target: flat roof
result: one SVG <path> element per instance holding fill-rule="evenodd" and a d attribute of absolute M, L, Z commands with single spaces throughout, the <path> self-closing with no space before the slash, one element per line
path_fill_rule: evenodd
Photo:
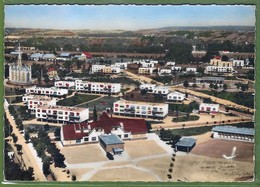
<path fill-rule="evenodd" d="M 38 109 L 47 109 L 45 110 L 49 109 L 56 110 L 54 109 L 59 110 L 68 111 L 73 112 L 71 111 L 79 112 L 83 111 L 89 108 L 70 107 L 66 106 L 61 106 L 55 105 L 57 106 L 42 105 L 44 106 L 39 106 Z"/>
<path fill-rule="evenodd" d="M 100 135 L 99 137 L 106 145 L 119 144 L 124 144 L 124 142 L 116 135 L 113 134 L 109 135 Z"/>
<path fill-rule="evenodd" d="M 213 128 L 212 131 L 220 132 L 229 133 L 239 134 L 248 135 L 252 135 L 252 136 L 255 134 L 255 130 L 252 128 L 241 128 L 230 126 L 217 126 Z"/>
<path fill-rule="evenodd" d="M 187 137 L 183 137 L 179 140 L 180 141 L 175 144 L 176 146 L 191 147 L 196 143 L 196 139 L 195 138 Z"/>

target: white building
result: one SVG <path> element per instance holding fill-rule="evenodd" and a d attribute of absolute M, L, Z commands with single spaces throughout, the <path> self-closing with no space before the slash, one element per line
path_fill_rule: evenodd
<path fill-rule="evenodd" d="M 153 74 L 153 71 L 157 68 L 142 68 L 144 67 L 140 68 L 139 67 L 138 72 L 140 74 Z"/>
<path fill-rule="evenodd" d="M 39 95 L 54 96 L 59 97 L 66 96 L 68 94 L 68 90 L 66 89 L 62 89 L 54 87 L 47 88 L 45 87 L 40 87 L 32 86 L 34 87 L 26 88 L 26 94 L 34 94 Z"/>
<path fill-rule="evenodd" d="M 30 109 L 32 113 L 35 113 L 35 110 L 40 106 L 47 105 L 51 106 L 55 106 L 56 105 L 56 101 L 58 101 L 54 98 L 52 98 L 45 96 L 40 96 L 30 95 L 26 95 L 22 97 L 22 101 L 27 104 L 28 109 Z"/>
<path fill-rule="evenodd" d="M 179 71 L 180 72 L 182 68 L 179 66 L 172 66 L 171 69 L 173 71 Z"/>
<path fill-rule="evenodd" d="M 171 75 L 172 73 L 172 72 L 171 68 L 161 67 L 163 68 L 160 68 L 158 72 L 159 76 L 167 75 Z"/>
<path fill-rule="evenodd" d="M 54 86 L 58 88 L 65 88 L 69 89 L 75 87 L 75 81 L 55 81 Z"/>
<path fill-rule="evenodd" d="M 176 63 L 174 62 L 170 62 L 172 61 L 168 62 L 167 61 L 166 66 L 175 66 Z"/>
<path fill-rule="evenodd" d="M 140 102 L 132 101 L 120 100 L 116 102 L 114 102 L 113 109 L 113 113 L 117 115 L 122 115 L 136 117 L 153 118 L 157 118 L 161 119 L 165 118 L 168 114 L 168 104 L 160 103 L 154 103 Z"/>
<path fill-rule="evenodd" d="M 127 69 L 128 63 L 126 62 L 117 62 L 113 65 L 116 67 L 119 67 L 121 69 Z"/>
<path fill-rule="evenodd" d="M 144 68 L 152 68 L 156 65 L 152 62 L 147 62 L 143 61 L 145 62 L 141 62 L 141 66 Z"/>
<path fill-rule="evenodd" d="M 167 100 L 169 101 L 180 102 L 184 100 L 185 98 L 185 94 L 178 92 L 172 92 L 167 95 Z"/>
<path fill-rule="evenodd" d="M 57 57 L 56 58 L 57 61 L 67 61 L 71 60 L 71 54 L 69 53 L 63 52 L 65 53 L 62 53 Z"/>
<path fill-rule="evenodd" d="M 50 61 L 54 61 L 56 58 L 57 57 L 53 54 L 44 54 L 42 58 L 43 60 Z"/>
<path fill-rule="evenodd" d="M 213 132 L 213 136 L 211 137 L 218 139 L 224 139 L 240 141 L 250 142 L 254 142 L 255 130 L 252 128 L 242 128 L 231 126 L 215 126 L 217 127 L 213 127 L 212 132 Z"/>
<path fill-rule="evenodd" d="M 156 84 L 141 84 L 140 86 L 140 90 L 147 90 L 149 94 L 150 93 L 153 93 L 154 91 L 155 86 L 156 88 Z"/>
<path fill-rule="evenodd" d="M 121 68 L 114 65 L 109 66 L 111 67 L 111 73 L 114 74 L 119 74 L 121 72 Z M 109 72 L 108 71 L 108 73 L 109 73 Z"/>
<path fill-rule="evenodd" d="M 58 106 L 49 106 L 45 105 L 43 106 L 39 106 L 36 110 L 36 111 L 35 115 L 38 120 L 49 122 L 66 124 L 73 123 L 80 123 L 85 121 L 89 119 L 89 109 L 87 108 L 72 107 Z"/>
<path fill-rule="evenodd" d="M 170 92 L 169 87 L 165 86 L 156 86 L 153 91 L 154 94 L 159 94 L 166 95 Z"/>
<path fill-rule="evenodd" d="M 204 112 L 209 113 L 215 113 L 219 112 L 219 104 L 202 103 L 201 103 L 199 107 L 199 112 L 206 113 Z"/>
<path fill-rule="evenodd" d="M 244 60 L 231 60 L 232 62 L 232 66 L 235 67 L 244 67 L 245 65 L 245 64 Z"/>
<path fill-rule="evenodd" d="M 20 84 L 30 84 L 32 83 L 32 79 L 31 66 L 27 65 L 23 65 L 22 62 L 20 47 L 20 43 L 19 46 L 18 59 L 17 64 L 10 64 L 9 67 L 9 80 L 11 83 Z"/>
<path fill-rule="evenodd" d="M 67 125 L 63 125 L 61 129 L 61 141 L 64 146 L 69 145 L 74 145 L 86 143 L 92 143 L 99 142 L 99 137 L 103 135 L 111 135 L 111 134 L 115 135 L 122 140 L 126 140 L 143 139 L 147 138 L 147 134 L 148 130 L 144 119 L 134 119 L 111 117 L 106 113 L 103 113 L 96 122 L 76 124 Z"/>
<path fill-rule="evenodd" d="M 94 73 L 98 73 L 102 72 L 102 69 L 105 68 L 105 65 L 92 65 L 91 69 L 91 73 L 94 74 Z"/>
<path fill-rule="evenodd" d="M 112 94 L 116 94 L 120 92 L 121 92 L 121 84 L 119 83 L 112 83 L 94 82 L 84 81 L 80 80 L 76 80 L 75 83 L 75 89 L 78 91 L 90 92 L 91 93 L 106 94 L 110 93 Z"/>
<path fill-rule="evenodd" d="M 28 58 L 31 60 L 37 61 L 42 60 L 43 56 L 43 54 L 39 53 L 34 53 Z"/>
<path fill-rule="evenodd" d="M 195 73 L 197 70 L 197 68 L 186 68 L 186 72 L 189 73 Z"/>
<path fill-rule="evenodd" d="M 211 66 L 207 66 L 205 70 L 205 73 L 212 73 L 210 72 L 215 73 L 213 72 L 218 73 L 232 73 L 234 71 L 233 67 L 225 67 Z"/>

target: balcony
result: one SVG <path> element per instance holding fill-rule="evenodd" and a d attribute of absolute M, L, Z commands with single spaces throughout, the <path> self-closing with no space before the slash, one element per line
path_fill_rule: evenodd
<path fill-rule="evenodd" d="M 152 114 L 156 116 L 162 116 L 163 115 L 163 111 L 152 111 Z"/>

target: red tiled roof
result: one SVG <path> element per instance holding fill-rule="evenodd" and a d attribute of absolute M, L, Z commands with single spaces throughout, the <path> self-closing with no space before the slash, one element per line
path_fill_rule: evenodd
<path fill-rule="evenodd" d="M 91 130 L 95 128 L 102 128 L 106 134 L 111 133 L 111 129 L 114 127 L 121 127 L 121 123 L 123 126 L 123 130 L 127 132 L 131 132 L 133 134 L 141 134 L 146 133 L 148 132 L 145 120 L 143 119 L 135 119 L 119 118 L 109 117 L 107 113 L 104 112 L 99 118 L 98 121 L 87 124 L 86 123 L 71 125 L 64 125 L 62 126 L 63 130 L 63 135 L 65 140 L 80 139 L 84 138 L 83 137 L 88 135 L 88 133 L 84 133 L 82 129 L 85 129 L 90 125 Z M 74 132 L 77 130 L 81 130 L 81 132 L 80 133 Z"/>
<path fill-rule="evenodd" d="M 50 68 L 49 67 L 48 72 L 52 71 L 56 71 L 56 69 L 54 68 Z"/>
<path fill-rule="evenodd" d="M 92 55 L 88 52 L 83 52 L 84 55 L 88 58 L 92 58 Z"/>
<path fill-rule="evenodd" d="M 88 133 L 84 133 L 83 130 L 87 128 L 87 124 L 74 124 L 70 125 L 64 125 L 62 126 L 63 132 L 64 140 L 69 140 L 82 139 L 83 137 L 88 135 Z M 75 130 L 80 130 L 80 132 L 76 132 Z"/>

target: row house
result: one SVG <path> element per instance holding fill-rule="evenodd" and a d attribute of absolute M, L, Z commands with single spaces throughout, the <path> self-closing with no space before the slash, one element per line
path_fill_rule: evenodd
<path fill-rule="evenodd" d="M 37 107 L 35 114 L 37 120 L 48 122 L 59 123 L 65 124 L 76 123 L 80 123 L 88 120 L 89 118 L 89 109 L 87 108 L 72 107 L 60 106 L 52 106 L 45 105 Z"/>
<path fill-rule="evenodd" d="M 141 66 L 144 68 L 151 68 L 155 67 L 155 64 L 151 62 L 147 62 L 143 61 L 145 62 L 141 62 Z"/>
<path fill-rule="evenodd" d="M 119 74 L 121 71 L 120 67 L 117 67 L 113 65 L 109 66 L 107 66 L 102 69 L 101 72 L 107 74 Z"/>
<path fill-rule="evenodd" d="M 65 88 L 70 89 L 75 87 L 75 81 L 55 81 L 54 86 L 58 88 Z"/>
<path fill-rule="evenodd" d="M 178 92 L 172 92 L 167 95 L 167 100 L 169 101 L 178 102 L 182 102 L 185 98 L 185 94 Z"/>
<path fill-rule="evenodd" d="M 215 73 L 213 72 L 218 73 L 230 73 L 234 72 L 234 71 L 233 67 L 225 67 L 211 66 L 207 66 L 205 70 L 205 73 Z"/>
<path fill-rule="evenodd" d="M 26 95 L 22 97 L 22 101 L 26 104 L 28 108 L 31 112 L 31 113 L 35 113 L 37 108 L 40 106 L 46 105 L 51 106 L 55 106 L 56 104 L 56 100 L 57 102 L 56 98 L 52 98 L 45 96 Z"/>
<path fill-rule="evenodd" d="M 67 61 L 71 60 L 72 55 L 70 54 L 72 53 L 63 52 L 65 53 L 61 53 L 56 59 L 58 61 Z"/>
<path fill-rule="evenodd" d="M 156 84 L 141 84 L 140 86 L 140 90 L 147 90 L 148 93 L 153 93 L 156 86 Z"/>
<path fill-rule="evenodd" d="M 80 80 L 76 80 L 75 83 L 75 88 L 77 91 L 81 91 L 93 93 L 104 94 L 110 93 L 112 94 L 116 94 L 120 92 L 121 92 L 121 84 L 119 83 L 112 83 L 94 82 L 84 81 Z"/>
<path fill-rule="evenodd" d="M 30 55 L 29 59 L 32 60 L 37 61 L 41 60 L 50 61 L 54 61 L 56 58 L 57 57 L 53 54 L 48 54 L 36 53 L 32 53 L 34 54 Z"/>
<path fill-rule="evenodd" d="M 128 140 L 143 139 L 147 138 L 147 134 L 148 130 L 144 119 L 134 119 L 120 118 L 109 116 L 104 112 L 99 118 L 96 122 L 84 123 L 79 124 L 63 125 L 61 129 L 61 141 L 64 146 L 70 145 L 74 145 L 88 143 L 97 143 L 100 141 L 100 137 L 104 135 L 112 135 L 116 136 L 123 141 Z"/>
<path fill-rule="evenodd" d="M 220 57 L 216 57 L 210 60 L 210 64 L 211 66 L 224 67 L 232 67 L 233 66 L 231 61 L 222 61 Z"/>
<path fill-rule="evenodd" d="M 62 89 L 54 87 L 46 88 L 48 87 L 40 87 L 32 86 L 34 87 L 26 88 L 26 94 L 44 95 L 49 96 L 60 97 L 68 95 L 68 89 Z"/>
<path fill-rule="evenodd" d="M 144 75 L 150 74 L 148 75 L 153 74 L 153 71 L 157 68 L 147 68 L 149 67 L 143 68 L 144 67 L 138 69 L 138 74 L 146 74 Z"/>
<path fill-rule="evenodd" d="M 120 100 L 116 102 L 114 102 L 113 107 L 113 113 L 117 115 L 121 115 L 135 117 L 154 118 L 161 119 L 165 118 L 168 114 L 168 104 L 160 103 L 152 103 L 142 102 L 130 101 Z"/>
<path fill-rule="evenodd" d="M 245 64 L 244 60 L 237 60 L 231 59 L 232 65 L 234 67 L 244 67 L 245 65 Z"/>
<path fill-rule="evenodd" d="M 197 77 L 199 78 L 195 78 L 196 85 L 197 84 L 212 84 L 210 83 L 215 84 L 220 84 L 222 85 L 224 83 L 225 79 L 224 77 Z"/>
<path fill-rule="evenodd" d="M 204 113 L 218 113 L 219 111 L 219 104 L 204 103 L 201 103 L 199 107 L 199 112 Z"/>

